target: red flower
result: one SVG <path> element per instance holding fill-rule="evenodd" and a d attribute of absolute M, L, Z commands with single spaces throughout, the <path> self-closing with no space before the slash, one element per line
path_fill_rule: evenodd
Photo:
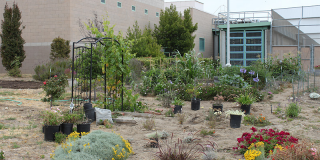
<path fill-rule="evenodd" d="M 53 76 L 56 77 L 57 77 L 57 75 Z"/>
<path fill-rule="evenodd" d="M 43 84 L 46 85 L 46 81 L 44 81 Z"/>
<path fill-rule="evenodd" d="M 254 132 L 258 131 L 257 130 L 257 129 L 253 127 L 250 129 Z"/>

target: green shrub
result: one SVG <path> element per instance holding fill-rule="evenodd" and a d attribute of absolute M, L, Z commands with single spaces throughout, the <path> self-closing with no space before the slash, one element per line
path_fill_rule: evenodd
<path fill-rule="evenodd" d="M 296 103 L 290 103 L 289 106 L 285 111 L 286 116 L 289 117 L 298 117 L 298 116 L 301 111 L 301 107 Z"/>
<path fill-rule="evenodd" d="M 55 75 L 59 76 L 64 75 L 65 75 L 65 70 L 71 66 L 71 61 L 67 59 L 56 59 L 56 60 L 48 62 L 48 63 L 41 65 L 36 66 L 34 70 L 35 71 L 35 75 L 33 75 L 33 79 L 40 81 L 44 81 Z M 51 72 L 50 74 L 50 70 L 51 68 Z"/>
<path fill-rule="evenodd" d="M 96 130 L 97 131 L 93 131 L 87 135 L 83 136 L 80 139 L 75 137 L 74 141 L 68 140 L 64 143 L 56 148 L 53 154 L 51 154 L 51 158 L 57 160 L 63 160 L 67 159 L 74 160 L 93 159 L 98 160 L 98 159 L 105 160 L 110 160 L 113 158 L 117 160 L 121 159 L 122 160 L 127 159 L 129 155 L 133 153 L 130 143 L 121 136 L 114 133 L 100 131 Z M 120 156 L 122 152 L 122 156 Z"/>
<path fill-rule="evenodd" d="M 232 76 L 228 75 L 220 76 L 219 79 L 218 85 L 226 85 L 242 88 L 246 88 L 248 87 L 248 83 L 246 82 L 245 81 L 240 75 L 235 74 Z"/>
<path fill-rule="evenodd" d="M 60 144 L 61 143 L 66 139 L 67 135 L 66 135 L 61 132 L 57 132 L 56 134 L 55 132 L 55 142 Z"/>
<path fill-rule="evenodd" d="M 70 51 L 70 47 L 69 45 L 70 41 L 66 40 L 65 40 L 62 38 L 58 37 L 54 39 L 53 40 L 51 44 L 51 48 L 50 59 L 54 60 L 57 59 L 65 58 L 69 58 Z"/>
<path fill-rule="evenodd" d="M 5 158 L 4 153 L 1 149 L 0 156 L 0 160 L 4 160 Z"/>

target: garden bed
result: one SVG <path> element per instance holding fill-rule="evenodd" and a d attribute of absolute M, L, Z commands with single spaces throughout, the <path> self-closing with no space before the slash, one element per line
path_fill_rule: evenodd
<path fill-rule="evenodd" d="M 0 100 L 0 124 L 4 126 L 0 131 L 0 138 L 1 150 L 4 150 L 6 159 L 49 159 L 50 155 L 57 145 L 53 142 L 48 142 L 44 141 L 44 136 L 41 130 L 42 128 L 40 116 L 40 112 L 49 108 L 49 104 L 37 100 L 44 97 L 44 93 L 42 89 L 12 89 L 0 88 L 0 97 L 12 97 L 12 100 L 20 101 L 20 103 L 14 101 Z M 96 126 L 94 122 L 91 125 L 91 130 L 101 130 L 109 132 L 114 131 L 121 134 L 125 139 L 129 139 L 132 144 L 133 150 L 135 154 L 130 156 L 128 160 L 155 159 L 154 155 L 158 152 L 157 148 L 144 147 L 147 143 L 145 135 L 156 130 L 161 131 L 166 130 L 169 134 L 173 133 L 173 140 L 186 137 L 192 133 L 205 129 L 209 130 L 205 116 L 212 105 L 209 101 L 201 101 L 201 105 L 200 110 L 192 111 L 190 102 L 186 102 L 181 111 L 187 115 L 187 119 L 181 126 L 176 117 L 165 117 L 163 113 L 169 109 L 161 107 L 161 102 L 154 97 L 141 97 L 139 100 L 146 104 L 150 109 L 163 108 L 164 110 L 161 115 L 154 115 L 155 126 L 154 130 L 148 130 L 144 129 L 143 124 L 147 118 L 139 117 L 136 125 L 116 124 L 111 128 L 108 129 L 103 126 Z M 275 95 L 273 99 L 269 101 L 264 101 L 253 104 L 251 111 L 253 115 L 258 116 L 261 114 L 273 124 L 265 127 L 257 127 L 258 129 L 265 128 L 271 128 L 285 131 L 299 138 L 307 139 L 317 144 L 320 144 L 320 139 L 319 135 L 320 129 L 318 122 L 320 118 L 318 110 L 318 101 L 310 100 L 307 94 L 300 98 L 302 111 L 298 118 L 289 119 L 285 118 L 283 119 L 277 115 L 271 113 L 271 104 L 274 112 L 279 103 L 283 110 L 290 103 L 288 100 L 292 94 L 292 88 L 287 88 L 282 93 Z M 252 125 L 245 126 L 242 123 L 240 128 L 234 129 L 230 128 L 229 119 L 222 117 L 221 121 L 216 124 L 214 136 L 199 137 L 201 142 L 212 141 L 218 143 L 217 154 L 221 159 L 244 159 L 243 155 L 237 153 L 233 151 L 233 147 L 237 147 L 237 139 L 245 132 L 251 132 Z M 241 107 L 231 102 L 223 102 L 223 110 L 238 109 Z M 59 109 L 68 110 L 68 105 L 64 103 L 59 103 Z"/>

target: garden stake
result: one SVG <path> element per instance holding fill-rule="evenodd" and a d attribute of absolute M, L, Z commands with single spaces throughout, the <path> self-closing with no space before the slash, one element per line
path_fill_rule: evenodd
<path fill-rule="evenodd" d="M 315 70 L 314 72 L 314 89 L 315 87 Z"/>
<path fill-rule="evenodd" d="M 292 78 L 292 82 L 293 94 L 293 99 L 294 97 L 294 87 L 293 80 Z"/>

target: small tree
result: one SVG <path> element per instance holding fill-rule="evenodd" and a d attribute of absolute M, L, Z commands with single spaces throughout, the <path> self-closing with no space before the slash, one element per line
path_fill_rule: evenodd
<path fill-rule="evenodd" d="M 132 40 L 133 42 L 131 49 L 132 49 L 132 53 L 136 54 L 136 57 L 156 57 L 163 56 L 163 53 L 161 53 L 161 46 L 158 44 L 157 43 L 155 37 L 152 36 L 152 30 L 150 27 L 150 25 L 146 26 L 142 33 L 141 29 L 139 29 L 138 22 L 136 21 L 131 30 L 130 26 L 127 31 L 127 40 Z"/>
<path fill-rule="evenodd" d="M 154 35 L 157 39 L 157 42 L 162 46 L 167 48 L 173 51 L 174 50 L 178 50 L 182 55 L 186 53 L 194 48 L 194 41 L 195 36 L 196 35 L 192 36 L 192 33 L 197 30 L 198 26 L 198 24 L 193 25 L 192 22 L 192 18 L 190 14 L 190 9 L 188 9 L 184 10 L 184 17 L 177 11 L 175 6 L 171 4 L 170 8 L 166 8 L 164 12 L 163 9 L 160 14 L 160 18 L 159 25 L 155 25 Z"/>
<path fill-rule="evenodd" d="M 54 39 L 51 45 L 51 48 L 50 59 L 55 60 L 55 59 L 64 58 L 69 58 L 70 51 L 70 47 L 69 45 L 70 41 L 69 40 L 65 40 L 62 38 L 58 37 Z"/>
<path fill-rule="evenodd" d="M 20 28 L 22 23 L 20 20 L 21 20 L 21 13 L 16 3 L 13 3 L 13 7 L 9 8 L 7 4 L 5 6 L 3 15 L 4 19 L 2 21 L 1 25 L 2 33 L 0 34 L 1 40 L 1 44 L 0 53 L 1 51 L 2 64 L 6 69 L 8 71 L 15 69 L 15 71 L 19 70 L 19 69 L 22 65 L 22 63 L 26 57 L 25 54 L 25 50 L 24 52 L 23 46 L 25 42 L 21 35 L 22 31 L 25 27 Z"/>

